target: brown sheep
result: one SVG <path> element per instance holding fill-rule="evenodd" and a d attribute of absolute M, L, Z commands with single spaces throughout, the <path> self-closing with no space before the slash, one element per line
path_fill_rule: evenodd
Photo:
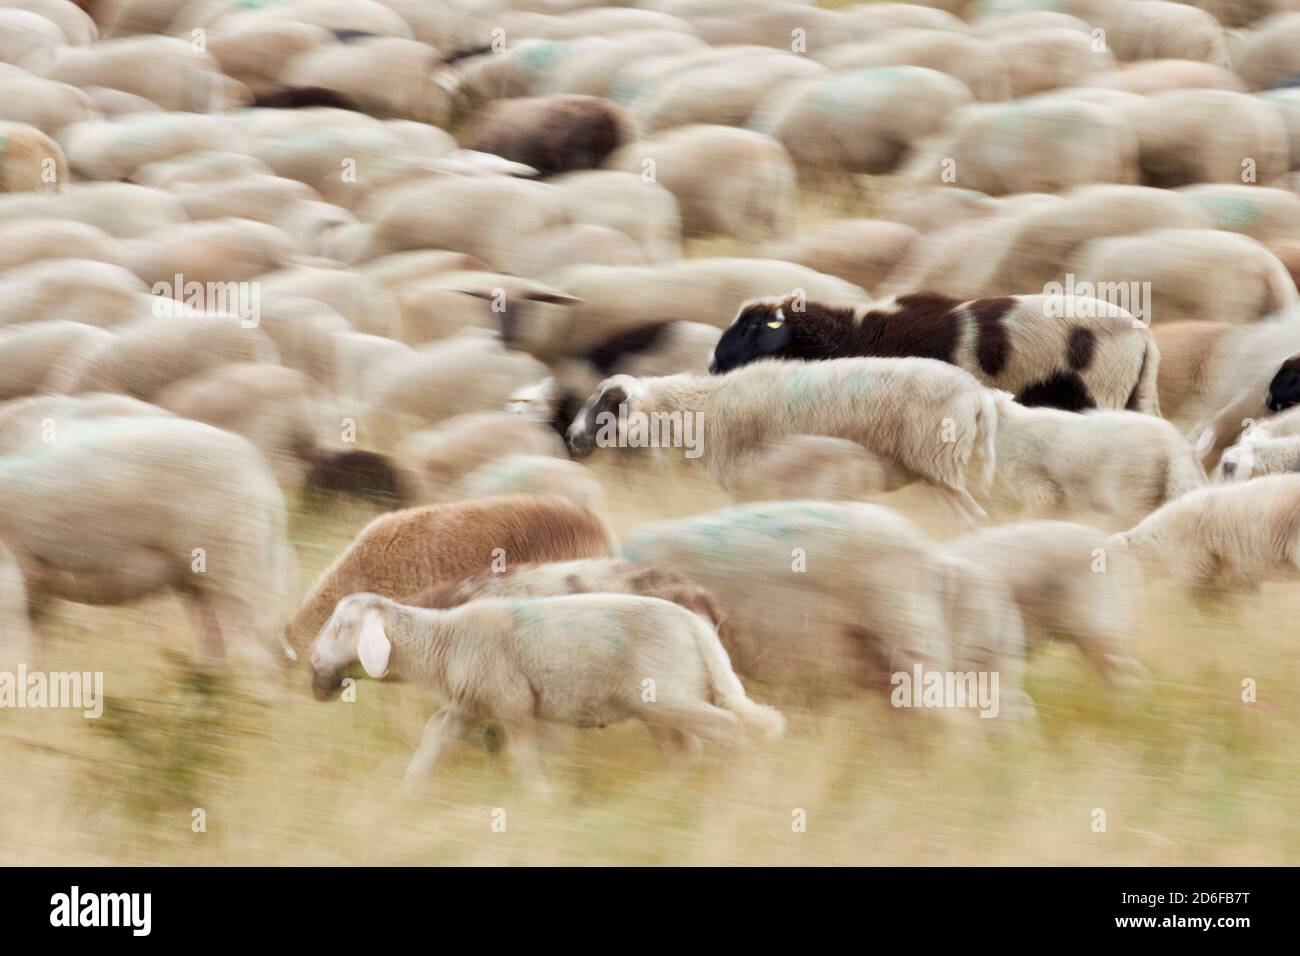
<path fill-rule="evenodd" d="M 597 97 L 575 95 L 559 95 L 546 97 L 523 97 L 497 102 L 488 108 L 471 135 L 468 147 L 532 167 L 545 176 L 580 170 L 598 168 L 611 153 L 625 142 L 627 125 L 622 109 Z"/>
<path fill-rule="evenodd" d="M 380 516 L 366 526 L 318 580 L 287 627 L 284 640 L 295 653 L 301 653 L 317 635 L 340 599 L 357 592 L 371 592 L 395 599 L 420 592 L 442 581 L 457 580 L 502 563 L 507 567 L 518 562 L 558 561 L 611 555 L 616 546 L 605 526 L 593 514 L 564 498 L 548 496 L 505 496 L 474 501 L 409 509 Z"/>

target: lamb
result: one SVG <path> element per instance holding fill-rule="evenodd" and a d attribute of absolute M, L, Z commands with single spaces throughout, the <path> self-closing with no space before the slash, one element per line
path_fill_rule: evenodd
<path fill-rule="evenodd" d="M 642 174 L 665 187 L 678 199 L 684 232 L 689 235 L 725 235 L 748 240 L 768 238 L 790 231 L 794 224 L 797 178 L 792 159 L 780 142 L 761 133 L 723 126 L 699 124 L 676 128 L 625 146 L 609 157 L 606 168 Z"/>
<path fill-rule="evenodd" d="M 1090 663 L 1111 683 L 1130 684 L 1144 672 L 1131 653 L 1130 642 L 1138 632 L 1142 585 L 1141 570 L 1132 556 L 1121 550 L 1104 548 L 1105 535 L 1092 528 L 1060 521 L 1031 521 L 979 530 L 947 542 L 945 548 L 975 565 L 997 569 L 999 577 L 1011 588 L 1022 619 L 1028 654 L 1044 648 L 1058 638 L 1072 642 Z"/>
<path fill-rule="evenodd" d="M 1206 477 L 1190 445 L 1172 424 L 1156 416 L 1124 411 L 1090 411 L 1080 415 L 1047 408 L 1026 408 L 1000 392 L 996 436 L 995 495 L 1014 499 L 1033 514 L 1044 515 L 1067 511 L 1090 511 L 1113 516 L 1129 525 L 1161 505 L 1206 485 Z"/>
<path fill-rule="evenodd" d="M 509 496 L 476 501 L 413 508 L 382 515 L 367 525 L 316 582 L 285 630 L 285 642 L 296 652 L 302 652 L 323 626 L 340 599 L 359 591 L 370 591 L 395 599 L 419 593 L 440 582 L 459 580 L 480 571 L 504 569 L 518 563 L 556 561 L 611 556 L 616 547 L 602 521 L 563 497 Z"/>
<path fill-rule="evenodd" d="M 1210 597 L 1220 590 L 1254 591 L 1268 580 L 1294 580 L 1300 570 L 1300 474 L 1268 475 L 1245 483 L 1211 485 L 1167 504 L 1128 531 L 1109 538 L 1110 545 L 1128 548 L 1140 559 L 1146 572 L 1153 577 L 1170 577 L 1200 597 Z"/>
<path fill-rule="evenodd" d="M 1040 405 L 1077 411 L 1087 408 L 1128 408 L 1158 416 L 1157 382 L 1160 354 L 1148 330 L 1122 309 L 1099 300 L 1073 296 L 1016 296 L 963 302 L 937 294 L 920 293 L 903 296 L 884 306 L 832 307 L 796 296 L 747 301 L 717 344 L 709 370 L 717 375 L 765 358 L 820 360 L 862 356 L 899 357 L 912 355 L 944 361 L 964 369 L 986 384 L 1013 393 L 1023 405 Z"/>
<path fill-rule="evenodd" d="M 664 600 L 623 594 L 579 595 L 531 599 L 481 599 L 451 610 L 417 609 L 374 594 L 354 594 L 341 601 L 312 647 L 313 689 L 319 699 L 328 699 L 340 683 L 344 669 L 358 660 L 370 677 L 405 676 L 437 692 L 449 706 L 430 720 L 404 778 L 408 786 L 426 778 L 445 742 L 453 741 L 477 723 L 495 719 L 505 724 L 513 757 L 538 773 L 540 724 L 557 723 L 580 727 L 601 727 L 633 717 L 644 721 L 669 758 L 681 757 L 696 737 L 732 742 L 742 728 L 769 736 L 780 735 L 785 723 L 779 711 L 750 701 L 711 625 L 686 609 Z M 654 694 L 646 699 L 646 681 L 653 681 Z"/>
<path fill-rule="evenodd" d="M 966 487 L 972 465 L 981 464 L 975 487 L 982 489 L 992 477 L 997 417 L 993 394 L 962 369 L 929 359 L 851 358 L 818 363 L 758 363 L 723 376 L 680 375 L 639 379 L 620 374 L 604 381 L 581 410 L 566 434 L 573 454 L 586 457 L 599 445 L 647 445 L 657 436 L 646 433 L 649 423 L 660 433 L 657 443 L 682 446 L 689 457 L 704 457 L 710 475 L 725 491 L 737 487 L 747 456 L 772 441 L 794 433 L 846 438 L 895 463 L 906 477 L 927 481 L 967 520 L 987 517 Z M 700 423 L 706 423 L 710 434 L 705 441 Z"/>
<path fill-rule="evenodd" d="M 869 504 L 796 501 L 742 505 L 680 519 L 656 522 L 637 528 L 624 542 L 624 557 L 671 567 L 709 591 L 717 601 L 728 624 L 733 665 L 741 676 L 820 694 L 834 693 L 846 683 L 855 688 L 887 688 L 889 674 L 921 667 L 947 671 L 962 659 L 956 643 L 963 638 L 971 647 L 996 645 L 997 633 L 980 635 L 949 626 L 957 605 L 977 598 L 978 571 L 931 543 L 909 520 L 889 509 Z"/>
<path fill-rule="evenodd" d="M 627 121 L 620 107 L 596 97 L 573 95 L 528 97 L 499 101 L 487 108 L 473 130 L 467 144 L 469 148 L 493 154 L 532 167 L 545 176 L 598 167 L 627 139 Z"/>
<path fill-rule="evenodd" d="M 49 192 L 60 188 L 69 181 L 67 162 L 63 151 L 56 142 L 38 128 L 22 123 L 0 121 L 0 143 L 4 143 L 4 151 L 0 158 L 0 194 L 20 192 Z"/>
<path fill-rule="evenodd" d="M 198 660 L 209 667 L 224 659 L 226 637 L 236 636 L 256 657 L 260 673 L 269 673 L 277 658 L 273 642 L 296 563 L 288 543 L 284 498 L 257 450 L 244 439 L 200 423 L 167 417 L 143 415 L 76 422 L 60 430 L 59 441 L 34 443 L 4 458 L 0 473 L 0 538 L 13 552 L 24 573 L 31 603 L 36 608 L 53 597 L 88 604 L 120 604 L 166 589 L 178 591 L 192 611 L 199 635 Z"/>

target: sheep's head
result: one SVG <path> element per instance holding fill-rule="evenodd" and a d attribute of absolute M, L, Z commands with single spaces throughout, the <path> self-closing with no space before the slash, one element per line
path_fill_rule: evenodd
<path fill-rule="evenodd" d="M 1226 450 L 1220 460 L 1216 477 L 1221 481 L 1230 482 L 1240 482 L 1249 480 L 1253 475 L 1255 468 L 1255 457 L 1251 446 L 1252 442 L 1244 441 Z"/>
<path fill-rule="evenodd" d="M 1295 355 L 1285 360 L 1270 383 L 1267 398 L 1267 406 L 1271 412 L 1280 412 L 1300 403 L 1300 355 Z"/>
<path fill-rule="evenodd" d="M 724 331 L 715 348 L 709 371 L 713 374 L 721 374 L 757 360 L 779 354 L 789 345 L 792 333 L 788 318 L 787 301 L 783 299 L 763 298 L 745 303 L 729 327 Z"/>
<path fill-rule="evenodd" d="M 349 668 L 359 661 L 367 674 L 373 678 L 380 678 L 387 672 L 391 648 L 385 629 L 385 613 L 392 602 L 376 594 L 358 593 L 340 600 L 313 643 L 310 657 L 313 693 L 318 700 L 329 700 L 339 691 Z"/>
<path fill-rule="evenodd" d="M 603 381 L 582 407 L 567 430 L 566 438 L 571 454 L 577 458 L 589 456 L 596 446 L 621 445 L 619 413 L 622 406 L 629 412 L 639 410 L 644 394 L 644 387 L 638 378 L 621 373 Z"/>

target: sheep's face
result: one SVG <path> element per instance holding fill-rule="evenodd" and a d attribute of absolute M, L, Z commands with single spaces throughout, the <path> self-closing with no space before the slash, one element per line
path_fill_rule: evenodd
<path fill-rule="evenodd" d="M 330 700 L 340 689 L 349 669 L 359 660 L 371 676 L 382 676 L 387 669 L 388 641 L 383 632 L 382 611 L 374 595 L 358 594 L 341 600 L 313 643 L 310 658 L 313 693 L 318 700 Z"/>
<path fill-rule="evenodd" d="M 1227 482 L 1241 482 L 1249 480 L 1253 475 L 1255 467 L 1255 458 L 1249 443 L 1241 443 L 1226 450 L 1220 460 L 1218 471 L 1220 480 Z"/>
<path fill-rule="evenodd" d="M 540 382 L 518 388 L 509 396 L 505 408 L 507 412 L 538 422 L 550 422 L 559 403 L 559 390 L 552 377 L 548 377 Z"/>
<path fill-rule="evenodd" d="M 629 375 L 618 375 L 602 382 L 596 391 L 580 410 L 566 432 L 566 440 L 573 457 L 580 458 L 590 455 L 598 444 L 620 444 L 619 423 L 620 406 L 625 406 L 629 412 L 636 410 L 642 390 L 638 380 Z"/>
<path fill-rule="evenodd" d="M 713 374 L 721 374 L 757 360 L 779 354 L 786 348 L 791 339 L 791 328 L 788 322 L 784 302 L 775 300 L 758 300 L 744 304 L 735 320 L 724 332 L 715 348 L 709 371 Z"/>
<path fill-rule="evenodd" d="M 1286 359 L 1270 383 L 1267 398 L 1267 406 L 1271 412 L 1280 412 L 1300 403 L 1300 355 Z"/>

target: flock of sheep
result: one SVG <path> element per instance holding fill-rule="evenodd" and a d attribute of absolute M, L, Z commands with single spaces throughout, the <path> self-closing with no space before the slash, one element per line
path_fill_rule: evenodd
<path fill-rule="evenodd" d="M 229 642 L 279 694 L 309 666 L 314 694 L 326 700 L 357 672 L 420 682 L 444 699 L 407 771 L 412 783 L 428 773 L 443 746 L 491 720 L 504 726 L 511 755 L 535 766 L 551 726 L 643 720 L 670 760 L 688 757 L 698 741 L 781 733 L 784 719 L 740 684 L 816 695 L 832 685 L 886 691 L 898 672 L 999 673 L 1003 714 L 1033 714 L 1019 676 L 1033 649 L 1066 640 L 1116 689 L 1142 681 L 1141 617 L 1147 580 L 1168 575 L 1200 597 L 1251 588 L 1300 573 L 1300 5 L 1288 0 L 972 0 L 820 6 L 789 0 L 272 0 L 2 0 L 0 31 L 0 665 L 40 661 L 39 611 L 53 599 L 110 606 L 173 590 L 192 612 L 201 663 L 220 668 Z M 619 530 L 592 454 L 617 471 L 702 469 L 733 506 Z M 328 512 L 341 494 L 385 507 L 310 588 L 300 582 L 287 502 L 300 494 L 306 513 Z M 959 532 L 940 541 L 885 497 L 908 485 Z M 809 217 L 809 197 L 850 192 L 868 200 L 874 218 Z M 664 426 L 668 447 L 638 447 L 635 417 Z"/>

